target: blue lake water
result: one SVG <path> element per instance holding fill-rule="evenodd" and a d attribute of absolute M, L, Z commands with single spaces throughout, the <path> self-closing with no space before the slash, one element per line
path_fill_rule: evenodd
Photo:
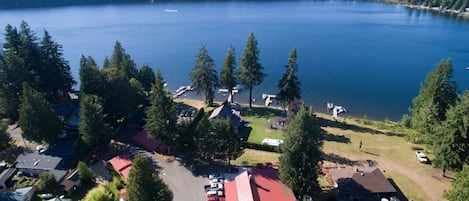
<path fill-rule="evenodd" d="M 469 87 L 469 71 L 465 70 L 469 63 L 469 23 L 448 18 L 394 4 L 341 1 L 275 1 L 271 2 L 224 2 L 168 3 L 122 5 L 79 6 L 56 8 L 26 9 L 0 11 L 0 27 L 10 24 L 17 26 L 24 19 L 41 38 L 43 29 L 48 30 L 55 40 L 63 45 L 65 57 L 71 64 L 74 77 L 78 80 L 79 59 L 82 54 L 92 56 L 100 63 L 111 54 L 115 41 L 119 40 L 138 65 L 147 64 L 154 68 L 160 67 L 171 89 L 189 84 L 189 72 L 195 62 L 195 57 L 201 44 L 205 43 L 219 70 L 229 45 L 234 45 L 238 58 L 242 53 L 248 33 L 254 31 L 260 50 L 261 62 L 268 76 L 262 84 L 254 89 L 254 97 L 260 101 L 262 93 L 277 93 L 276 85 L 283 72 L 291 48 L 296 46 L 298 54 L 299 77 L 302 83 L 303 99 L 318 111 L 325 111 L 326 102 L 331 101 L 346 106 L 350 115 L 361 117 L 365 115 L 369 118 L 397 120 L 406 112 L 426 75 L 443 58 L 452 57 L 455 68 L 454 78 L 458 81 L 460 91 Z M 235 97 L 239 100 L 246 100 L 247 93 L 242 93 Z M 178 12 L 165 12 L 165 9 L 177 9 Z M 5 33 L 2 27 L 0 34 Z"/>

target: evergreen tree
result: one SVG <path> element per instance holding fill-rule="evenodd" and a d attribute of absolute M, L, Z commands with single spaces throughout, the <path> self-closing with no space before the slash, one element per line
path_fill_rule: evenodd
<path fill-rule="evenodd" d="M 50 192 L 54 190 L 57 186 L 57 182 L 55 176 L 50 172 L 45 172 L 39 175 L 39 180 L 37 186 L 39 191 L 44 192 Z"/>
<path fill-rule="evenodd" d="M 300 200 L 302 200 L 307 196 L 313 196 L 314 193 L 321 190 L 318 183 L 318 173 L 320 168 L 318 164 L 321 160 L 321 150 L 323 143 L 323 132 L 316 122 L 316 118 L 313 114 L 312 109 L 309 110 L 303 106 L 287 127 L 285 135 L 285 142 L 283 146 L 283 153 L 280 157 L 280 177 L 281 181 L 293 190 Z"/>
<path fill-rule="evenodd" d="M 234 160 L 242 155 L 244 151 L 242 147 L 242 142 L 240 137 L 235 129 L 232 124 L 229 118 L 225 120 L 216 120 L 212 123 L 215 124 L 215 128 L 219 128 L 218 132 L 214 131 L 219 137 L 218 143 L 219 141 L 218 149 L 216 153 L 218 153 L 217 159 L 228 161 L 229 164 L 231 160 Z"/>
<path fill-rule="evenodd" d="M 111 62 L 107 56 L 106 56 L 103 62 L 103 68 L 111 68 L 112 66 Z"/>
<path fill-rule="evenodd" d="M 197 148 L 197 158 L 207 160 L 211 160 L 215 157 L 214 155 L 216 151 L 216 147 L 217 145 L 214 139 L 217 137 L 210 132 L 211 128 L 211 124 L 209 120 L 208 119 L 209 115 L 207 113 L 198 123 L 196 129 L 196 137 L 195 141 Z"/>
<path fill-rule="evenodd" d="M 80 136 L 84 143 L 90 147 L 92 146 L 99 145 L 103 146 L 108 144 L 111 138 L 111 130 L 109 126 L 105 121 L 105 116 L 103 112 L 103 106 L 101 105 L 101 101 L 97 96 L 93 95 L 88 95 L 84 94 L 81 98 L 80 107 L 80 119 L 79 132 Z"/>
<path fill-rule="evenodd" d="M 107 190 L 104 186 L 98 186 L 88 191 L 88 192 L 85 197 L 82 201 L 114 201 L 112 193 Z"/>
<path fill-rule="evenodd" d="M 18 124 L 21 128 L 23 137 L 26 139 L 39 143 L 46 142 L 50 142 L 57 138 L 57 134 L 58 135 L 62 128 L 62 124 L 49 104 L 46 100 L 41 94 L 30 88 L 28 84 L 24 83 L 23 86 L 22 95 L 19 114 L 20 113 Z"/>
<path fill-rule="evenodd" d="M 66 95 L 71 91 L 72 87 L 75 83 L 71 75 L 70 71 L 70 67 L 67 61 L 63 57 L 62 46 L 52 40 L 52 38 L 46 30 L 39 46 L 41 57 L 41 75 L 44 94 L 49 101 L 56 101 Z"/>
<path fill-rule="evenodd" d="M 21 50 L 21 37 L 16 28 L 11 26 L 12 25 L 7 25 L 5 29 L 5 41 L 3 44 L 3 52 L 4 52 L 0 67 L 1 67 L 0 72 L 0 104 L 2 113 L 7 115 L 7 117 L 14 121 L 18 120 L 19 115 L 18 113 L 19 109 L 20 95 L 18 92 L 21 92 L 22 88 L 22 83 L 27 80 L 30 80 L 30 76 L 24 65 L 24 59 L 18 54 Z"/>
<path fill-rule="evenodd" d="M 444 192 L 444 197 L 450 201 L 466 201 L 469 197 L 469 165 L 467 162 L 463 167 L 461 171 L 456 174 L 456 179 L 452 184 L 452 188 Z"/>
<path fill-rule="evenodd" d="M 126 187 L 127 190 L 126 201 L 170 201 L 174 198 L 172 193 L 156 172 L 154 172 L 152 167 L 148 159 L 141 155 L 137 155 L 133 161 L 131 170 L 130 170 L 128 183 Z"/>
<path fill-rule="evenodd" d="M 13 146 L 13 141 L 12 139 L 7 131 L 7 124 L 5 122 L 1 121 L 0 122 L 0 152 Z"/>
<path fill-rule="evenodd" d="M 199 123 L 205 116 L 204 108 L 201 108 L 196 114 L 192 120 L 192 121 L 187 124 L 183 124 L 178 126 L 179 130 L 178 143 L 178 150 L 179 150 L 187 156 L 187 158 L 197 158 L 197 149 L 198 151 L 196 140 L 197 142 L 197 132 L 196 130 Z"/>
<path fill-rule="evenodd" d="M 467 153 L 469 152 L 469 93 L 467 90 L 466 92 L 457 103 L 456 105 L 451 107 L 446 113 L 447 117 L 445 121 L 441 123 L 441 126 L 437 129 L 435 141 L 433 147 L 435 156 L 434 165 L 443 168 L 443 175 L 446 169 L 453 169 L 460 170 L 465 162 L 469 162 L 469 157 Z"/>
<path fill-rule="evenodd" d="M 259 62 L 259 50 L 257 46 L 257 41 L 255 38 L 253 33 L 251 32 L 248 37 L 247 43 L 240 61 L 239 76 L 239 80 L 242 85 L 249 90 L 249 107 L 252 108 L 252 91 L 255 86 L 260 85 L 263 81 L 266 75 L 262 72 L 263 68 Z"/>
<path fill-rule="evenodd" d="M 293 100 L 297 99 L 301 99 L 301 94 L 300 83 L 296 75 L 295 74 L 298 70 L 297 64 L 296 61 L 297 57 L 296 48 L 293 48 L 290 53 L 290 55 L 288 61 L 288 65 L 284 66 L 286 67 L 286 71 L 281 79 L 279 80 L 278 87 L 280 91 L 277 95 L 277 100 L 278 100 L 285 106 L 292 102 Z"/>
<path fill-rule="evenodd" d="M 228 94 L 232 95 L 231 96 L 231 102 L 234 102 L 233 93 L 232 94 L 233 88 L 237 86 L 237 81 L 235 73 L 235 64 L 236 66 L 235 54 L 234 49 L 231 45 L 230 48 L 229 48 L 223 64 L 223 66 L 220 73 L 220 80 L 221 86 L 225 87 L 228 91 Z"/>
<path fill-rule="evenodd" d="M 117 69 L 120 75 L 128 80 L 131 78 L 136 78 L 138 75 L 138 71 L 134 62 L 131 58 L 129 54 L 126 53 L 124 48 L 122 46 L 119 41 L 116 41 L 110 63 L 111 63 L 113 67 Z"/>
<path fill-rule="evenodd" d="M 96 94 L 100 93 L 103 89 L 104 88 L 102 83 L 104 78 L 97 65 L 94 59 L 90 56 L 86 57 L 82 54 L 80 61 L 80 67 L 79 71 L 80 81 L 81 82 L 80 87 L 80 92 L 84 94 Z"/>
<path fill-rule="evenodd" d="M 80 161 L 77 166 L 77 172 L 79 176 L 79 178 L 82 184 L 86 185 L 92 183 L 94 176 L 92 171 L 84 162 Z"/>
<path fill-rule="evenodd" d="M 145 128 L 149 135 L 154 138 L 161 138 L 163 141 L 172 142 L 175 140 L 176 116 L 176 108 L 171 96 L 169 92 L 164 86 L 165 81 L 159 69 L 158 68 L 156 76 L 155 83 L 152 87 L 150 105 L 147 111 L 147 120 Z"/>
<path fill-rule="evenodd" d="M 142 66 L 139 71 L 138 79 L 142 85 L 145 91 L 149 91 L 151 90 L 151 86 L 154 82 L 155 84 L 155 75 L 152 69 L 152 68 L 147 65 L 142 65 Z"/>
<path fill-rule="evenodd" d="M 190 79 L 192 82 L 192 86 L 199 95 L 202 91 L 205 96 L 205 103 L 210 106 L 213 102 L 215 91 L 215 89 L 219 86 L 219 82 L 215 68 L 215 65 L 212 58 L 210 56 L 204 45 L 201 45 L 198 55 L 196 57 L 197 59 L 193 69 L 192 70 L 190 75 Z"/>
<path fill-rule="evenodd" d="M 208 160 L 218 159 L 228 161 L 235 159 L 240 156 L 243 152 L 241 139 L 235 130 L 228 118 L 227 120 L 215 119 L 209 122 L 208 118 L 203 118 L 199 123 L 196 129 L 197 135 L 196 139 L 196 143 L 198 148 L 198 158 Z"/>
<path fill-rule="evenodd" d="M 418 96 L 413 99 L 413 107 L 409 110 L 412 114 L 411 123 L 413 128 L 423 134 L 427 143 L 432 144 L 434 138 L 433 134 L 434 132 L 433 128 L 440 122 L 444 121 L 446 118 L 446 112 L 449 107 L 454 104 L 457 98 L 457 86 L 456 82 L 451 80 L 453 73 L 453 66 L 451 60 L 447 59 L 448 60 L 443 60 L 437 65 L 435 69 L 428 74 L 423 84 L 421 84 L 421 88 Z"/>

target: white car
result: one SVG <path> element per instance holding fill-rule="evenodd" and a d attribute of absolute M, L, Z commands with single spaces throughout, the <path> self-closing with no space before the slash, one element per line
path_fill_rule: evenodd
<path fill-rule="evenodd" d="M 218 183 L 223 184 L 224 182 L 224 180 L 220 178 L 216 179 L 211 179 L 209 180 L 209 184 L 214 184 Z"/>
<path fill-rule="evenodd" d="M 209 177 L 210 180 L 215 179 L 224 179 L 224 176 L 221 174 L 210 174 Z"/>
<path fill-rule="evenodd" d="M 213 183 L 211 184 L 210 185 L 210 190 L 223 190 L 223 188 L 224 188 L 222 183 Z"/>
<path fill-rule="evenodd" d="M 420 163 L 429 163 L 429 159 L 428 158 L 424 153 L 420 151 L 416 151 L 416 155 Z"/>

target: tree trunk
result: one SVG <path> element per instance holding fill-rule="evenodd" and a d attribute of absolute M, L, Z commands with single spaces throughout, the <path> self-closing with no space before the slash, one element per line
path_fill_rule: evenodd
<path fill-rule="evenodd" d="M 444 177 L 445 179 L 446 175 L 445 172 L 446 174 L 446 168 L 443 168 L 442 171 L 442 177 Z"/>
<path fill-rule="evenodd" d="M 252 108 L 252 88 L 250 88 L 249 91 L 249 108 Z"/>

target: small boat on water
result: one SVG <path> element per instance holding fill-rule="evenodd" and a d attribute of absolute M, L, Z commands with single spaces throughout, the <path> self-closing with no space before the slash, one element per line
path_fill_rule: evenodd
<path fill-rule="evenodd" d="M 165 9 L 164 11 L 168 13 L 176 13 L 179 11 L 176 9 Z"/>
<path fill-rule="evenodd" d="M 465 68 L 467 69 L 465 70 L 469 70 L 469 66 Z"/>

